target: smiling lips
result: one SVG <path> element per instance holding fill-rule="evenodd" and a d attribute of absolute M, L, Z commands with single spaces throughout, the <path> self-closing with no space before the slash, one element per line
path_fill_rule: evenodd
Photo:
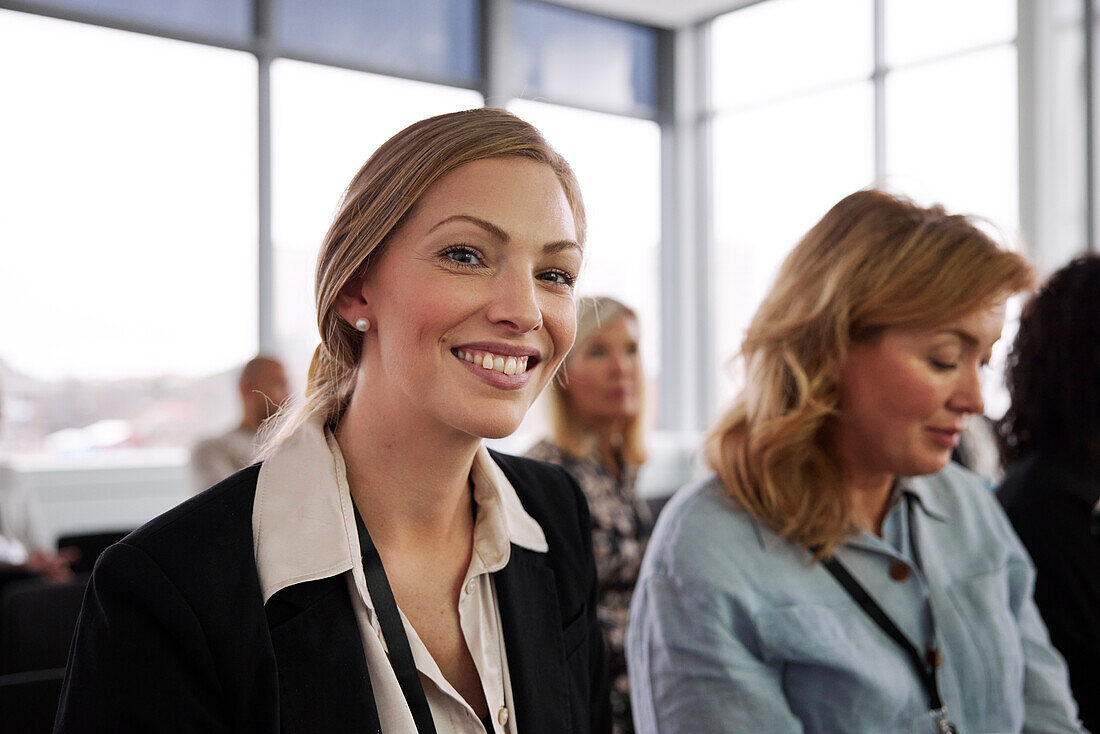
<path fill-rule="evenodd" d="M 484 369 L 499 372 L 509 376 L 521 374 L 527 371 L 529 356 L 504 356 L 485 351 L 471 351 L 458 349 L 453 351 L 458 358 L 479 366 Z"/>
<path fill-rule="evenodd" d="M 945 448 L 953 448 L 958 445 L 961 432 L 961 429 L 951 428 L 947 429 L 930 427 L 926 429 L 938 443 Z"/>

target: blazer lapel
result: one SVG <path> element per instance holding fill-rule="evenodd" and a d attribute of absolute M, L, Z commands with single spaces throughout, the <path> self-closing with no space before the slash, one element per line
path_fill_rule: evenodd
<path fill-rule="evenodd" d="M 382 734 L 361 639 L 344 575 L 340 575 L 294 585 L 280 591 L 269 600 L 265 608 L 278 668 L 281 726 L 282 732 L 352 731 Z"/>
<path fill-rule="evenodd" d="M 569 709 L 570 696 L 562 631 L 562 623 L 553 574 L 542 555 L 512 544 L 509 563 L 494 575 L 498 597 L 513 697 L 519 727 L 526 734 L 568 734 L 573 731 Z"/>

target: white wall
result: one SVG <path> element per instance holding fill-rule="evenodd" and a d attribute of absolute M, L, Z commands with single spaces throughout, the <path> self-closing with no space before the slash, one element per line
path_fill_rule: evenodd
<path fill-rule="evenodd" d="M 133 529 L 189 497 L 189 479 L 186 450 L 137 450 L 114 452 L 109 456 L 50 457 L 48 464 L 31 458 L 19 458 L 12 463 L 16 485 L 29 501 L 38 526 L 37 536 L 48 546 L 53 546 L 58 536 L 75 533 Z"/>

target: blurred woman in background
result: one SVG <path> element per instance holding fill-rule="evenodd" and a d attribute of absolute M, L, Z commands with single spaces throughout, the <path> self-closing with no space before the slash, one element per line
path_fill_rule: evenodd
<path fill-rule="evenodd" d="M 574 480 L 555 466 L 488 452 L 482 439 L 511 435 L 567 353 L 576 335 L 574 283 L 582 263 L 586 215 L 573 171 L 533 127 L 503 110 L 475 109 L 416 122 L 383 144 L 354 176 L 320 250 L 315 280 L 316 314 L 322 342 L 314 354 L 305 401 L 283 417 L 260 464 L 241 471 L 141 528 L 103 554 L 92 577 L 71 654 L 58 719 L 58 732 L 444 732 L 514 734 L 608 731 L 610 725 L 603 646 L 595 611 L 597 588 L 586 503 Z"/>
<path fill-rule="evenodd" d="M 639 325 L 635 311 L 607 296 L 580 298 L 578 305 L 578 322 L 576 343 L 547 392 L 551 423 L 551 436 L 530 449 L 527 456 L 561 465 L 577 479 L 589 503 L 593 524 L 593 542 L 600 587 L 598 617 L 608 649 L 614 731 L 618 734 L 633 731 L 624 647 L 630 601 L 641 563 L 650 524 L 648 506 L 635 495 L 637 471 L 646 458 L 643 421 L 644 377 L 639 349 Z"/>
<path fill-rule="evenodd" d="M 1024 309 L 1008 363 L 1007 384 L 1013 402 L 999 426 L 1007 475 L 997 494 L 1036 566 L 1035 599 L 1056 648 L 1065 656 L 1083 722 L 1091 731 L 1100 731 L 1100 476 L 1100 256 L 1090 255 L 1078 258 L 1054 274 Z"/>
<path fill-rule="evenodd" d="M 791 252 L 748 329 L 742 348 L 747 384 L 707 437 L 707 459 L 716 476 L 680 492 L 662 512 L 644 561 L 630 620 L 628 650 L 636 726 L 647 734 L 743 732 L 877 732 L 1079 732 L 1063 661 L 1051 647 L 1030 593 L 1035 572 L 984 480 L 948 461 L 966 422 L 984 409 L 978 379 L 1002 330 L 1006 297 L 1030 286 L 1032 270 L 1020 256 L 1002 248 L 968 219 L 872 190 L 853 193 L 834 206 Z"/>

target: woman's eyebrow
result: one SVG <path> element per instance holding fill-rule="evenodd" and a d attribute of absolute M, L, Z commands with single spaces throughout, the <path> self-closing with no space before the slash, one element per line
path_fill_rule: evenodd
<path fill-rule="evenodd" d="M 543 252 L 546 254 L 553 254 L 570 249 L 575 249 L 583 254 L 583 249 L 580 244 L 572 240 L 562 240 L 549 243 L 543 246 Z"/>
<path fill-rule="evenodd" d="M 458 221 L 468 222 L 483 229 L 496 239 L 505 243 L 510 242 L 510 236 L 503 229 L 488 221 L 471 215 L 457 214 L 442 219 L 430 229 L 429 233 L 451 222 Z M 583 249 L 580 244 L 573 240 L 560 240 L 545 244 L 542 249 L 545 254 L 553 254 L 569 249 L 575 249 L 583 253 Z"/>
<path fill-rule="evenodd" d="M 932 338 L 953 337 L 962 342 L 964 347 L 978 347 L 978 338 L 971 333 L 962 329 L 951 328 L 947 329 L 937 329 Z"/>
<path fill-rule="evenodd" d="M 979 345 L 979 339 L 965 330 L 955 328 L 941 329 L 938 334 L 942 336 L 952 336 L 957 338 L 966 346 L 971 347 L 975 347 Z"/>
<path fill-rule="evenodd" d="M 503 242 L 508 242 L 510 239 L 509 235 L 502 229 L 493 223 L 471 215 L 457 214 L 448 217 L 440 221 L 429 230 L 429 233 L 448 223 L 455 221 L 463 221 L 471 223 L 485 230 L 495 238 Z"/>

